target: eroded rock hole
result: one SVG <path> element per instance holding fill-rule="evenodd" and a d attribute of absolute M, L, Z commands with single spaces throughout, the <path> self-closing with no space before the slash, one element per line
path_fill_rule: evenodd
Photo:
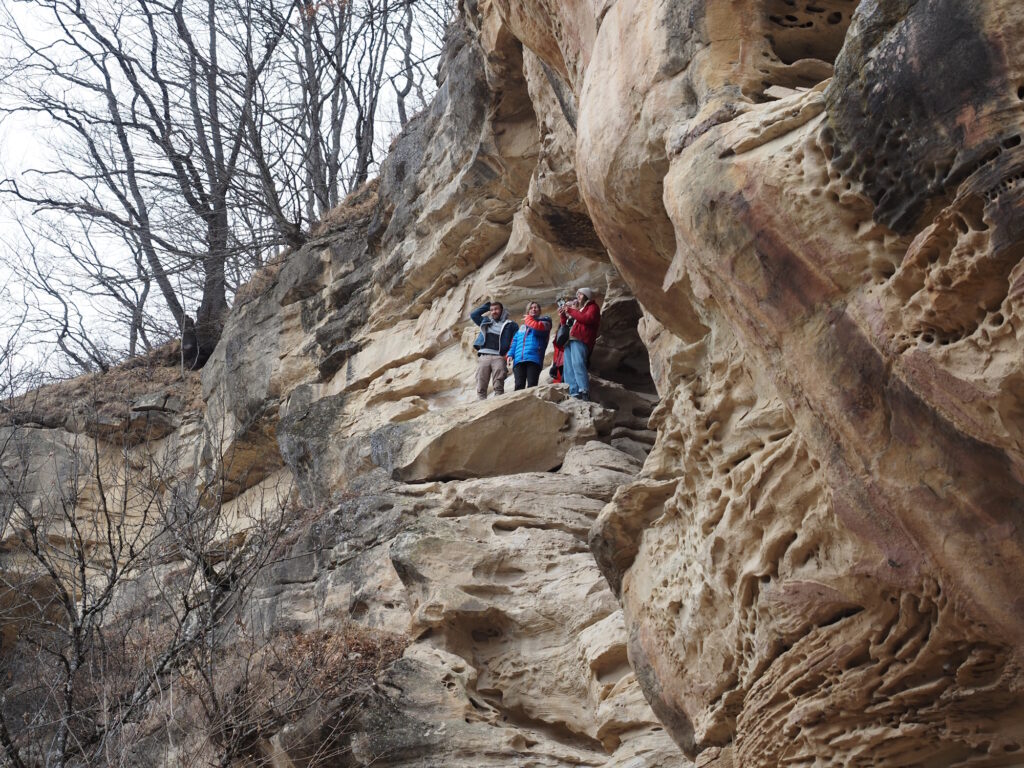
<path fill-rule="evenodd" d="M 851 607 L 840 610 L 832 616 L 824 620 L 817 625 L 821 628 L 823 628 L 837 624 L 845 619 L 852 617 L 862 612 L 863 608 L 861 607 Z"/>
<path fill-rule="evenodd" d="M 777 79 L 773 84 L 789 87 L 804 85 L 812 85 L 828 76 L 826 72 L 834 62 L 843 43 L 853 10 L 856 6 L 856 0 L 817 0 L 813 2 L 787 2 L 783 0 L 770 0 L 765 5 L 769 31 L 768 38 L 775 57 L 785 65 L 793 65 L 800 61 L 799 72 L 779 73 L 784 81 Z"/>
<path fill-rule="evenodd" d="M 877 269 L 877 275 L 882 281 L 886 281 L 892 278 L 896 272 L 896 266 L 892 264 L 884 264 Z"/>

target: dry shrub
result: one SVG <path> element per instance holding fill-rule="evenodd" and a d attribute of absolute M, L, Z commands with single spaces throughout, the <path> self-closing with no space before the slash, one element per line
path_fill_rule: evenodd
<path fill-rule="evenodd" d="M 344 199 L 339 205 L 327 212 L 324 216 L 312 229 L 313 237 L 319 237 L 329 232 L 341 229 L 351 222 L 367 218 L 372 212 L 377 203 L 378 197 L 379 178 L 374 178 L 364 183 Z"/>
<path fill-rule="evenodd" d="M 268 740 L 289 726 L 294 727 L 290 737 L 306 765 L 333 765 L 346 750 L 353 714 L 373 689 L 373 685 L 380 673 L 400 658 L 409 641 L 406 637 L 347 623 L 335 629 L 282 629 L 256 639 L 241 632 L 236 641 L 224 647 L 211 668 L 217 670 L 213 676 L 196 673 L 188 675 L 193 713 L 202 713 L 196 725 L 209 734 L 210 746 L 221 756 L 253 765 L 269 764 Z"/>
<path fill-rule="evenodd" d="M 255 271 L 247 282 L 241 285 L 236 292 L 234 305 L 236 309 L 261 296 L 274 285 L 278 274 L 291 251 L 281 252 L 270 259 L 260 268 Z"/>
<path fill-rule="evenodd" d="M 359 708 L 370 696 L 380 675 L 402 656 L 409 638 L 347 622 L 333 629 L 292 627 L 252 633 L 244 623 L 236 620 L 230 633 L 216 632 L 191 650 L 183 664 L 159 683 L 156 699 L 109 744 L 108 751 L 126 765 L 149 765 L 157 754 L 182 765 L 236 765 L 257 768 L 275 766 L 270 740 L 280 733 L 284 748 L 308 768 L 342 765 Z M 89 655 L 89 672 L 76 692 L 76 711 L 94 718 L 101 713 L 97 705 L 126 696 L 172 643 L 181 629 L 158 604 L 136 605 L 105 633 L 101 653 Z M 81 738 L 88 739 L 88 732 L 79 728 Z"/>
<path fill-rule="evenodd" d="M 160 602 L 137 602 L 126 611 L 84 634 L 82 663 L 72 678 L 65 677 L 63 663 L 75 657 L 71 626 L 50 581 L 45 578 L 15 575 L 9 570 L 2 580 L 8 588 L 0 601 L 0 625 L 13 624 L 17 632 L 5 636 L 0 651 L 0 676 L 4 681 L 2 718 L 11 728 L 12 743 L 28 766 L 50 765 L 54 755 L 39 753 L 40 745 L 52 744 L 55 724 L 65 721 L 71 734 L 73 765 L 93 766 L 114 764 L 110 758 L 125 751 L 138 727 L 130 722 L 126 732 L 104 728 L 123 711 L 140 681 L 172 644 L 177 628 L 160 610 Z M 71 685 L 73 699 L 70 711 L 63 708 L 64 686 Z M 0 755 L 0 766 L 7 764 Z"/>
<path fill-rule="evenodd" d="M 283 689 L 291 699 L 300 699 L 303 691 L 312 690 L 323 696 L 351 693 L 370 684 L 380 672 L 388 667 L 401 656 L 409 642 L 407 637 L 369 628 L 353 623 L 346 623 L 336 630 L 318 629 L 306 632 L 297 630 L 278 633 L 278 642 L 281 647 L 270 650 L 273 661 L 268 669 L 278 681 L 283 682 Z"/>
<path fill-rule="evenodd" d="M 143 355 L 129 359 L 105 372 L 92 373 L 43 386 L 12 399 L 0 412 L 0 426 L 24 424 L 73 430 L 72 409 L 85 407 L 91 421 L 107 423 L 127 418 L 132 402 L 145 395 L 165 391 L 181 399 L 183 413 L 198 413 L 203 407 L 200 373 L 182 367 L 180 341 L 171 341 Z"/>

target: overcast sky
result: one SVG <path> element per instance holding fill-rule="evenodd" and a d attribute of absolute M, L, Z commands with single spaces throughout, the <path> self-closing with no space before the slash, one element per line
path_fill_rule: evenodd
<path fill-rule="evenodd" d="M 47 169 L 52 152 L 48 144 L 48 130 L 44 121 L 26 114 L 0 115 L 0 180 L 13 179 L 24 185 L 30 177 L 29 169 Z M 18 222 L 20 217 L 31 216 L 31 207 L 0 195 L 0 288 L 6 288 L 7 294 L 0 299 L 0 349 L 4 348 L 12 325 L 24 312 L 23 289 L 6 264 L 7 259 L 17 255 L 24 250 L 25 236 Z M 45 361 L 53 348 L 53 338 L 27 338 L 23 330 L 19 345 L 19 364 L 40 368 L 50 368 Z M 46 33 L 42 26 L 32 23 L 35 17 L 25 13 L 25 6 L 0 0 L 0 18 L 11 13 L 27 35 L 42 38 Z M 18 85 L 19 72 L 0 72 L 0 97 L 9 94 L 9 89 Z M 0 54 L 6 57 L 10 50 L 9 41 L 0 34 Z"/>

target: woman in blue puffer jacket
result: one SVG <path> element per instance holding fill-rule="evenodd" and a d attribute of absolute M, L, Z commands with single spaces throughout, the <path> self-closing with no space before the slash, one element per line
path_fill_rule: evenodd
<path fill-rule="evenodd" d="M 547 316 L 540 316 L 541 308 L 539 302 L 531 301 L 528 305 L 522 324 L 513 338 L 507 354 L 508 361 L 512 364 L 515 384 L 515 390 L 537 386 L 552 325 L 551 317 Z"/>

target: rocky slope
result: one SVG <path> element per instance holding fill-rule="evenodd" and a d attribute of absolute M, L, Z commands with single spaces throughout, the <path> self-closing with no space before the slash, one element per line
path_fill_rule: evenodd
<path fill-rule="evenodd" d="M 289 257 L 267 291 L 235 312 L 203 376 L 208 422 L 223 425 L 215 452 L 228 456 L 239 488 L 280 482 L 280 471 L 289 473 L 304 504 L 328 507 L 313 542 L 304 539 L 297 548 L 309 554 L 284 567 L 265 611 L 275 622 L 355 621 L 411 635 L 413 642 L 381 686 L 386 695 L 361 715 L 351 754 L 359 765 L 656 765 L 684 761 L 650 710 L 627 662 L 622 614 L 587 545 L 588 529 L 618 488 L 638 474 L 655 437 L 646 424 L 657 400 L 646 353 L 637 336 L 638 305 L 607 259 L 578 194 L 572 128 L 542 62 L 522 49 L 493 10 L 470 9 L 467 20 L 452 32 L 436 101 L 396 142 L 380 176 L 377 206 Z M 568 400 L 564 389 L 551 386 L 477 402 L 469 311 L 490 296 L 519 311 L 533 297 L 552 309 L 556 297 L 583 283 L 600 291 L 606 320 L 602 353 L 595 360 L 597 405 Z M 288 752 L 286 733 L 276 742 Z"/>
<path fill-rule="evenodd" d="M 239 302 L 202 377 L 204 410 L 192 417 L 152 396 L 133 410 L 138 430 L 185 471 L 219 478 L 224 519 L 241 521 L 288 494 L 307 511 L 285 556 L 260 588 L 254 622 L 335 630 L 351 622 L 408 636 L 409 645 L 346 724 L 344 764 L 386 766 L 535 766 L 1020 766 L 1024 738 L 1021 659 L 1024 489 L 1020 139 L 1024 17 L 1010 2 L 742 0 L 726 4 L 699 0 L 464 0 L 442 64 L 438 98 L 395 142 L 377 183 Z M 518 312 L 532 298 L 546 305 L 579 284 L 597 288 L 605 322 L 594 362 L 596 403 L 575 402 L 554 385 L 476 402 L 469 311 L 491 296 Z M 306 765 L 319 732 L 295 722 L 262 735 L 262 750 L 279 766 Z M 38 425 L 26 456 L 51 456 L 74 437 L 70 423 Z"/>

